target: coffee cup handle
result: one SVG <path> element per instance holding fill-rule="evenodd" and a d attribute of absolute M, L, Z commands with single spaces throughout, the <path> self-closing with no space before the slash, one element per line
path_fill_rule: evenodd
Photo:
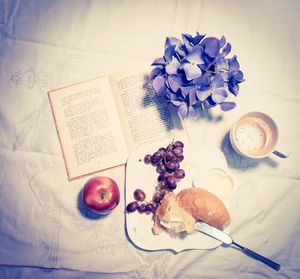
<path fill-rule="evenodd" d="M 272 153 L 277 156 L 281 158 L 288 158 L 290 156 L 291 150 L 289 149 L 285 146 L 279 145 L 281 146 L 277 145 L 275 149 Z"/>

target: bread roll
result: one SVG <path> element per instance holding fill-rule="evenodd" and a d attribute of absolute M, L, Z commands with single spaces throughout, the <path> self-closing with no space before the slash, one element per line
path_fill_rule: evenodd
<path fill-rule="evenodd" d="M 161 203 L 156 210 L 154 216 L 154 224 L 152 230 L 154 234 L 160 234 L 162 230 L 166 230 L 171 236 L 177 236 L 175 235 L 181 232 L 193 233 L 196 221 L 192 216 L 192 215 L 187 212 L 182 208 L 178 206 L 174 192 L 167 192 L 161 202 Z"/>
<path fill-rule="evenodd" d="M 188 188 L 179 192 L 176 197 L 176 200 L 179 206 L 181 207 L 191 214 L 196 220 L 200 220 L 205 222 L 219 229 L 223 229 L 230 224 L 230 216 L 224 204 L 218 197 L 211 193 L 201 188 Z"/>

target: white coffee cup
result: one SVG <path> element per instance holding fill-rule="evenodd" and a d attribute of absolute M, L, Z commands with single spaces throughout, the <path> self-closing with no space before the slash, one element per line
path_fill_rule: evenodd
<path fill-rule="evenodd" d="M 230 142 L 234 150 L 240 155 L 244 157 L 252 158 L 256 159 L 263 158 L 268 156 L 272 153 L 282 158 L 286 158 L 290 155 L 288 151 L 283 151 L 275 150 L 275 148 L 278 148 L 279 132 L 278 128 L 275 122 L 271 117 L 264 113 L 260 112 L 248 112 L 240 117 L 233 125 L 230 131 Z"/>

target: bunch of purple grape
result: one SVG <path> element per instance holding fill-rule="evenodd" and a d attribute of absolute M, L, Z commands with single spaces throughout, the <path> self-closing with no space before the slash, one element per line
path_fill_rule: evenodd
<path fill-rule="evenodd" d="M 183 169 L 180 168 L 180 162 L 182 162 L 184 158 L 183 153 L 184 144 L 180 141 L 176 141 L 173 143 L 169 144 L 166 148 L 162 147 L 158 149 L 155 153 L 151 155 L 149 154 L 145 156 L 144 161 L 147 165 L 151 163 L 156 168 L 156 172 L 160 175 L 158 175 L 159 189 L 172 190 L 176 189 L 178 179 L 181 179 L 185 177 L 185 173 Z"/>
<path fill-rule="evenodd" d="M 146 197 L 144 192 L 140 189 L 135 190 L 134 195 L 135 201 L 128 204 L 126 208 L 128 212 L 133 212 L 137 210 L 141 213 L 147 213 L 151 212 L 154 213 L 161 200 L 162 200 L 166 192 L 172 191 L 177 188 L 177 181 L 185 177 L 185 171 L 179 167 L 184 158 L 183 152 L 184 144 L 180 141 L 176 141 L 171 143 L 166 147 L 160 147 L 157 151 L 152 154 L 148 154 L 144 157 L 144 161 L 146 164 L 150 164 L 155 167 L 158 174 L 158 178 L 157 179 L 158 183 L 154 194 L 151 202 L 144 202 Z"/>

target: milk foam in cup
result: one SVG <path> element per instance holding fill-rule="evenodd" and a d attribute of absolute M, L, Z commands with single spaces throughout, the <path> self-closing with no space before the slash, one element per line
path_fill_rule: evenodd
<path fill-rule="evenodd" d="M 240 117 L 233 125 L 230 131 L 230 141 L 233 148 L 238 154 L 245 157 L 254 158 L 263 158 L 271 154 L 272 152 L 280 157 L 285 158 L 289 156 L 279 151 L 274 150 L 278 143 L 279 135 L 278 127 L 274 121 L 271 117 L 261 112 L 249 112 Z"/>

